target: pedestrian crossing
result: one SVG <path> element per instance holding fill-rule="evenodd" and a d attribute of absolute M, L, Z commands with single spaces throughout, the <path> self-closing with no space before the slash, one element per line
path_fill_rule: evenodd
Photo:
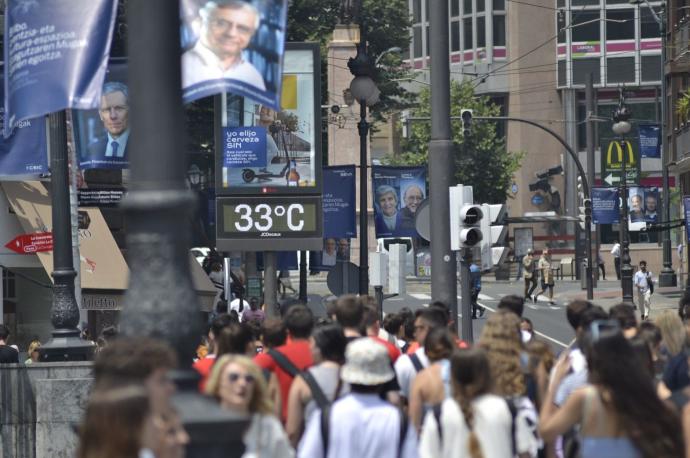
<path fill-rule="evenodd" d="M 542 304 L 549 307 L 548 308 L 556 310 L 562 308 L 557 305 L 550 305 L 549 302 L 550 302 L 548 298 L 544 296 L 539 296 L 537 300 L 538 304 L 533 303 L 533 301 L 529 300 L 525 301 L 525 305 L 530 309 L 537 310 L 543 308 Z M 427 303 L 432 300 L 432 296 L 427 293 L 408 293 L 409 296 L 413 298 Z M 485 294 L 479 293 L 478 299 L 482 301 L 498 301 L 498 299 Z M 398 300 L 405 300 L 401 297 L 397 297 Z M 461 299 L 461 295 L 457 295 L 458 299 Z"/>

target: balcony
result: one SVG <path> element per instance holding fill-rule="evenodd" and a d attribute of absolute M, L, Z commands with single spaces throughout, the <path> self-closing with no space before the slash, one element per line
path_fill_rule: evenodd
<path fill-rule="evenodd" d="M 668 61 L 666 69 L 667 73 L 675 74 L 680 73 L 685 73 L 690 71 L 690 52 L 689 48 L 690 38 L 690 22 L 683 20 L 675 28 L 670 38 L 671 44 L 668 49 L 670 55 L 667 57 Z"/>
<path fill-rule="evenodd" d="M 687 156 L 690 156 L 690 124 L 686 123 L 674 131 L 674 142 L 675 160 L 680 160 Z"/>

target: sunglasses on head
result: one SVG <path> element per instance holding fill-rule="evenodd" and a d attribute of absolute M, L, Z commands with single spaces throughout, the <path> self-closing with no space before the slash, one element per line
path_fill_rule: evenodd
<path fill-rule="evenodd" d="M 238 381 L 239 379 L 243 377 L 245 382 L 248 384 L 252 384 L 255 380 L 254 376 L 250 374 L 245 374 L 243 375 L 235 372 L 231 372 L 228 376 L 229 381 L 234 383 Z"/>

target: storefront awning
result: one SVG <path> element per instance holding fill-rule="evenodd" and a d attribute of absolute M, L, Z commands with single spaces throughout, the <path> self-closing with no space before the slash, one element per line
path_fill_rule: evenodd
<path fill-rule="evenodd" d="M 95 208 L 80 208 L 79 230 L 80 271 L 82 294 L 82 307 L 91 310 L 119 310 L 123 303 L 123 295 L 128 285 L 129 270 L 125 260 L 112 235 L 100 210 Z M 26 234 L 52 232 L 51 200 L 49 190 L 41 181 L 26 181 L 24 182 L 5 182 L 1 184 L 9 202 Z M 216 290 L 201 267 L 190 254 L 189 259 L 193 282 L 201 303 L 201 310 L 212 310 Z M 35 253 L 52 281 L 53 261 L 52 251 Z"/>

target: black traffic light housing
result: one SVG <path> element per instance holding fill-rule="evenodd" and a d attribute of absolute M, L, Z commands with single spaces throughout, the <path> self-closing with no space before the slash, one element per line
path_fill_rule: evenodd
<path fill-rule="evenodd" d="M 463 134 L 467 139 L 471 134 L 472 120 L 473 114 L 473 110 L 469 109 L 461 109 L 461 117 L 463 125 Z"/>

